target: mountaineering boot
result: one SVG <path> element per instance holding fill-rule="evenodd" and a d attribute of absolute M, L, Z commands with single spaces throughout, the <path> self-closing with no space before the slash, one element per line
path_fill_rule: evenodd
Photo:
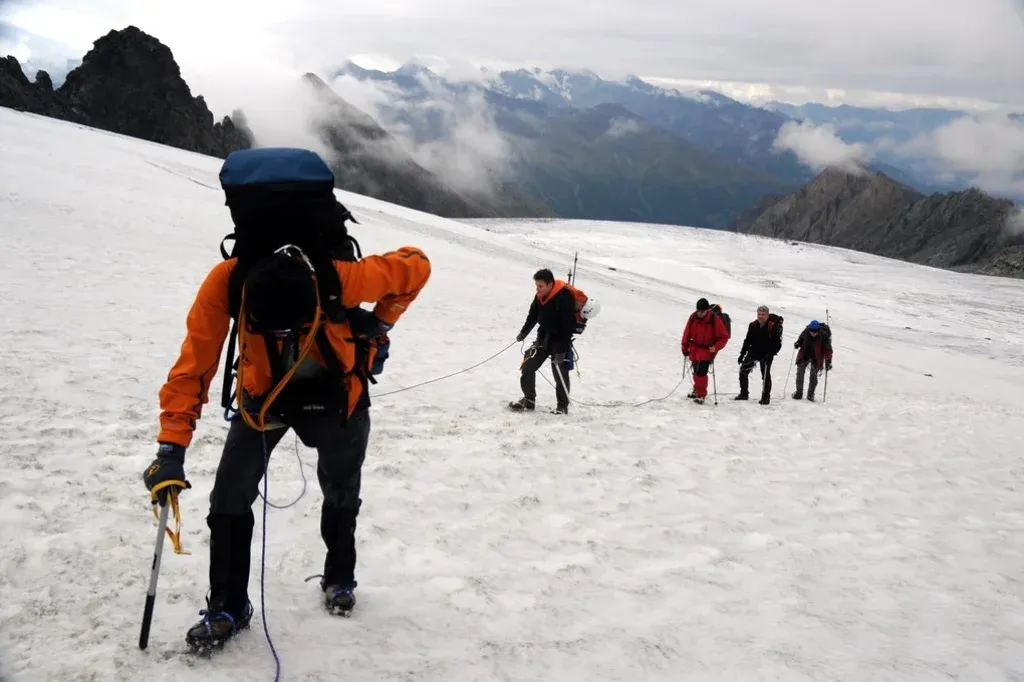
<path fill-rule="evenodd" d="M 350 616 L 353 609 L 356 603 L 356 599 L 354 595 L 355 582 L 348 585 L 321 585 L 324 595 L 324 606 L 331 615 Z"/>
<path fill-rule="evenodd" d="M 203 618 L 189 629 L 186 634 L 186 642 L 193 651 L 207 651 L 220 647 L 240 630 L 247 629 L 250 624 L 254 611 L 250 601 L 240 614 L 232 614 L 224 610 L 222 603 L 207 601 L 207 608 L 198 612 Z"/>
<path fill-rule="evenodd" d="M 766 405 L 770 404 L 770 397 L 766 396 L 762 396 L 762 397 L 758 402 L 759 405 Z"/>
<path fill-rule="evenodd" d="M 813 393 L 808 393 L 806 399 L 811 402 L 814 402 L 815 400 Z"/>
<path fill-rule="evenodd" d="M 693 400 L 696 404 L 704 404 L 705 400 L 705 398 L 699 397 L 694 397 Z"/>
<path fill-rule="evenodd" d="M 799 400 L 803 398 L 802 392 L 798 391 L 792 394 L 792 398 L 795 400 Z"/>
<path fill-rule="evenodd" d="M 734 400 L 740 401 L 744 401 L 749 399 L 749 395 L 745 392 L 742 392 L 735 397 L 734 396 Z"/>
<path fill-rule="evenodd" d="M 558 405 L 555 409 L 550 412 L 553 414 L 568 414 L 568 405 Z"/>
<path fill-rule="evenodd" d="M 687 395 L 686 397 L 689 399 L 693 399 L 697 398 L 695 390 L 691 390 Z"/>
<path fill-rule="evenodd" d="M 524 397 L 518 401 L 510 402 L 508 406 L 509 409 L 515 411 L 531 411 L 535 410 L 535 401 Z"/>

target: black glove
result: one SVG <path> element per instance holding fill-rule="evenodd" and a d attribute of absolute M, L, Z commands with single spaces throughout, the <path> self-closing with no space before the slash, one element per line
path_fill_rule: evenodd
<path fill-rule="evenodd" d="M 516 342 L 521 342 L 525 339 L 528 334 L 524 332 L 520 332 L 516 337 Z"/>
<path fill-rule="evenodd" d="M 185 448 L 179 445 L 170 443 L 160 443 L 157 457 L 143 473 L 143 480 L 147 490 L 151 491 L 156 486 L 167 481 L 179 481 L 184 483 L 184 489 L 180 486 L 166 486 L 157 491 L 157 497 L 161 506 L 166 505 L 168 492 L 173 488 L 180 490 L 191 488 L 191 484 L 186 479 L 183 464 L 185 453 Z"/>
<path fill-rule="evenodd" d="M 827 361 L 825 367 L 826 371 L 830 371 L 832 368 L 832 363 L 831 361 Z"/>
<path fill-rule="evenodd" d="M 349 324 L 354 336 L 361 339 L 371 339 L 379 337 L 385 334 L 392 329 L 394 325 L 385 323 L 378 318 L 371 311 L 358 307 L 347 309 L 347 316 Z"/>
<path fill-rule="evenodd" d="M 372 339 L 384 336 L 392 329 L 394 325 L 386 323 L 375 317 L 373 319 L 373 324 L 370 325 L 365 329 L 356 334 L 357 337 L 368 339 Z"/>
<path fill-rule="evenodd" d="M 793 347 L 795 348 L 799 348 L 800 346 L 800 342 L 798 341 L 796 342 L 795 342 Z"/>
<path fill-rule="evenodd" d="M 743 356 L 739 356 L 737 361 L 739 366 L 740 365 L 742 366 L 744 362 L 744 358 Z"/>

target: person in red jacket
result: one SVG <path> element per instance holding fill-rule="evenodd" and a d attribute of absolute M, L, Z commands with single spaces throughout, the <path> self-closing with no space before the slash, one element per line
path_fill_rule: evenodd
<path fill-rule="evenodd" d="M 700 298 L 696 305 L 696 311 L 691 314 L 685 326 L 681 340 L 681 352 L 691 361 L 694 391 L 689 395 L 697 404 L 702 404 L 707 396 L 708 372 L 715 359 L 716 354 L 726 346 L 731 335 L 721 317 L 713 311 L 707 298 Z"/>

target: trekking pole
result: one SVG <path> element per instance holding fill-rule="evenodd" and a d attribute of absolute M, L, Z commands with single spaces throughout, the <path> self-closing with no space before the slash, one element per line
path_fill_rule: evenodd
<path fill-rule="evenodd" d="M 716 406 L 718 405 L 717 394 L 717 384 L 715 372 L 715 364 L 713 360 L 711 363 L 711 372 L 713 381 L 714 393 L 714 405 Z"/>
<path fill-rule="evenodd" d="M 139 647 L 144 650 L 147 648 L 151 622 L 155 603 L 156 589 L 159 574 L 165 531 L 169 509 L 171 505 L 169 498 L 160 511 L 157 535 L 151 570 L 149 586 L 147 593 L 139 642 Z"/>
<path fill-rule="evenodd" d="M 827 400 L 827 387 L 829 371 L 828 372 L 827 365 L 828 361 L 826 359 L 826 364 L 823 395 L 822 403 L 824 404 Z M 826 325 L 830 328 L 829 312 L 826 306 Z"/>
<path fill-rule="evenodd" d="M 558 363 L 552 362 L 552 370 L 555 377 L 556 381 L 561 387 L 565 394 L 567 399 L 569 399 L 569 392 L 566 386 L 563 371 L 563 363 Z"/>
<path fill-rule="evenodd" d="M 794 363 L 793 362 L 797 349 L 794 347 L 788 369 L 786 381 L 784 385 L 783 394 L 784 399 L 788 388 L 788 382 L 792 369 Z"/>

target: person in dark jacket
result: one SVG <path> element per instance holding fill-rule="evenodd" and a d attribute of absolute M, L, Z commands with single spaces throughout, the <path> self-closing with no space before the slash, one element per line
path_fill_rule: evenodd
<path fill-rule="evenodd" d="M 813 402 L 819 374 L 823 368 L 826 372 L 831 370 L 833 353 L 830 328 L 816 320 L 812 320 L 794 343 L 794 347 L 799 349 L 796 359 L 797 370 L 796 379 L 796 390 L 792 398 L 798 400 L 803 397 L 803 386 L 805 373 L 810 363 L 811 367 L 807 396 L 807 400 Z"/>
<path fill-rule="evenodd" d="M 528 350 L 521 366 L 520 386 L 524 397 L 508 405 L 514 411 L 534 411 L 536 402 L 536 373 L 549 357 L 556 385 L 556 413 L 568 413 L 570 383 L 568 373 L 565 369 L 566 355 L 570 351 L 572 338 L 576 323 L 575 298 L 565 282 L 555 279 L 550 269 L 541 269 L 534 274 L 536 295 L 532 302 L 525 323 L 515 340 L 522 341 L 539 322 L 538 334 L 533 346 Z"/>
<path fill-rule="evenodd" d="M 738 359 L 740 370 L 739 380 L 740 392 L 734 400 L 749 400 L 749 375 L 757 363 L 762 376 L 762 394 L 758 404 L 766 405 L 770 403 L 772 385 L 771 372 L 772 361 L 782 347 L 783 317 L 771 313 L 767 305 L 760 305 L 757 310 L 757 319 L 750 323 Z"/>

